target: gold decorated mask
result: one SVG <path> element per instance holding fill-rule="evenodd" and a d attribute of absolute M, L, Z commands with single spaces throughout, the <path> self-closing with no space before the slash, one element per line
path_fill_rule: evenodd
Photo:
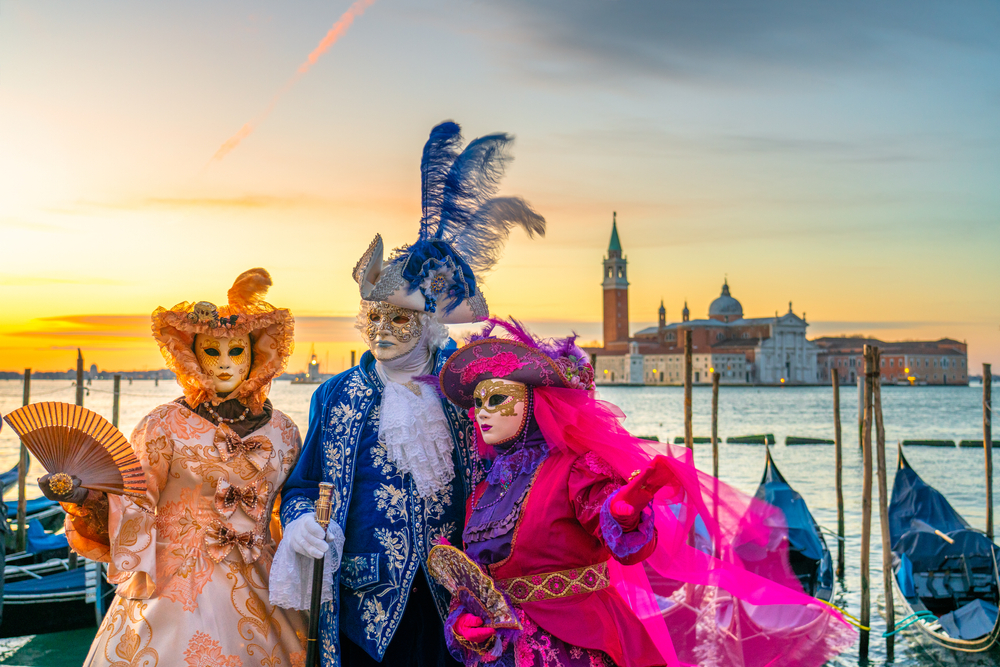
<path fill-rule="evenodd" d="M 195 353 L 201 367 L 212 380 L 216 393 L 220 395 L 227 394 L 239 387 L 249 374 L 251 363 L 251 340 L 247 334 L 230 338 L 218 337 L 207 334 L 198 334 L 195 339 Z"/>
<path fill-rule="evenodd" d="M 405 343 L 414 338 L 419 338 L 422 331 L 422 325 L 416 311 L 403 308 L 384 302 L 373 302 L 367 314 L 367 326 L 365 330 L 366 335 L 370 341 L 375 341 L 378 334 L 389 335 L 395 338 L 401 343 Z"/>
<path fill-rule="evenodd" d="M 524 384 L 494 379 L 480 381 L 474 392 L 475 407 L 477 411 L 482 410 L 490 414 L 498 414 L 502 416 L 516 416 L 516 405 L 526 399 L 527 388 Z"/>

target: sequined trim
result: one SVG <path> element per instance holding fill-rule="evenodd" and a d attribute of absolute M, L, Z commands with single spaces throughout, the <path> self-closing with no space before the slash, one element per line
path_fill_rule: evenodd
<path fill-rule="evenodd" d="M 593 592 L 606 588 L 610 583 L 607 563 L 603 562 L 594 565 L 554 572 L 537 574 L 500 580 L 495 581 L 495 586 L 508 595 L 515 604 L 561 598 L 579 594 Z"/>
<path fill-rule="evenodd" d="M 358 261 L 352 272 L 352 276 L 357 283 L 361 284 L 365 274 L 366 274 L 369 266 L 372 262 L 376 247 L 380 245 L 382 240 L 380 234 L 377 234 L 365 252 Z"/>
<path fill-rule="evenodd" d="M 468 305 L 472 311 L 475 321 L 481 321 L 486 320 L 489 316 L 489 307 L 481 291 L 477 289 L 476 293 L 467 300 Z"/>

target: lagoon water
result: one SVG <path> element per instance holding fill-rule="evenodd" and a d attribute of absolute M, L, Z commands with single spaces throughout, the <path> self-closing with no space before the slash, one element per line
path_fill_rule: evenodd
<path fill-rule="evenodd" d="M 772 432 L 778 440 L 771 453 L 783 474 L 805 499 L 819 524 L 835 531 L 834 451 L 831 445 L 785 446 L 785 436 L 833 438 L 832 391 L 827 387 L 722 387 L 720 393 L 719 438 Z M 896 463 L 896 441 L 908 439 L 976 440 L 982 438 L 981 386 L 962 387 L 883 387 L 883 401 L 890 489 Z M 984 456 L 981 448 L 912 447 L 906 450 L 907 460 L 923 479 L 941 491 L 974 528 L 985 528 Z M 861 458 L 857 430 L 857 389 L 849 385 L 841 390 L 846 528 L 846 576 L 840 585 L 836 603 L 857 616 L 860 602 Z M 600 396 L 620 406 L 627 416 L 626 425 L 636 435 L 657 436 L 662 442 L 683 434 L 683 390 L 678 387 L 604 387 Z M 886 627 L 877 609 L 873 609 L 870 663 L 915 666 L 947 664 L 995 665 L 989 656 L 957 656 L 926 645 L 915 632 L 906 631 L 897 639 L 895 661 L 887 664 L 881 633 Z M 724 444 L 720 444 L 720 479 L 752 495 L 760 481 L 764 460 L 764 446 Z M 174 382 L 136 381 L 122 384 L 120 427 L 127 434 L 150 409 L 181 395 Z M 306 432 L 310 397 L 318 385 L 294 385 L 279 380 L 270 394 L 275 407 L 289 415 Z M 31 401 L 75 401 L 75 388 L 66 380 L 33 381 Z M 711 389 L 696 386 L 693 402 L 695 436 L 710 436 Z M 881 610 L 882 594 L 880 531 L 876 504 L 872 522 L 872 598 Z M 112 381 L 93 381 L 83 402 L 110 420 L 112 413 Z M 21 406 L 22 386 L 21 381 L 0 381 L 0 414 Z M 7 426 L 0 433 L 0 469 L 5 470 L 16 463 L 19 443 Z M 712 466 L 710 445 L 694 445 L 697 467 L 710 472 Z M 840 665 L 858 664 L 857 645 L 834 663 Z M 1000 497 L 1000 474 L 994 473 L 995 499 Z M 29 484 L 29 498 L 39 495 L 36 485 Z M 29 480 L 41 474 L 34 463 Z M 835 539 L 827 539 L 835 554 Z M 993 516 L 1000 517 L 998 501 Z"/>

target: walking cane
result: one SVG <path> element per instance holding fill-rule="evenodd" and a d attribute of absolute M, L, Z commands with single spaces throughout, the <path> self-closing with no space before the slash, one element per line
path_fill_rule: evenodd
<path fill-rule="evenodd" d="M 325 556 L 314 561 L 310 618 L 307 639 L 307 649 L 305 665 L 311 667 L 319 666 L 318 636 L 320 611 L 322 599 L 324 564 Z M 331 500 L 333 485 L 329 483 L 320 483 L 316 507 L 316 520 L 325 532 L 331 518 Z"/>

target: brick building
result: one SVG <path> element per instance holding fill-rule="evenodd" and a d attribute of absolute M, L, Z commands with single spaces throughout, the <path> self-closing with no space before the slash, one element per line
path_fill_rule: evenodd
<path fill-rule="evenodd" d="M 841 382 L 855 383 L 864 371 L 863 346 L 867 344 L 879 347 L 882 354 L 880 374 L 883 383 L 906 385 L 911 384 L 929 385 L 968 384 L 967 347 L 965 343 L 946 338 L 936 341 L 917 341 L 885 342 L 874 338 L 854 337 L 825 337 L 813 341 L 820 349 L 818 360 L 820 381 L 829 382 L 834 371 L 838 372 Z"/>

